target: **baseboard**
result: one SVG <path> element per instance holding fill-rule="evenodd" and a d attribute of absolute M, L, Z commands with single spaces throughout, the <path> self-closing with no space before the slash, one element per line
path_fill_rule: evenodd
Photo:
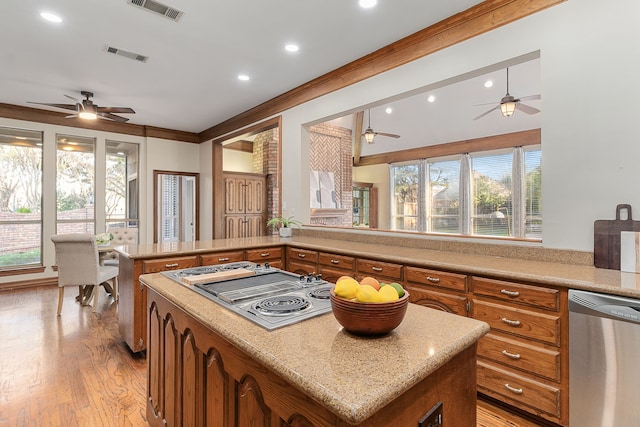
<path fill-rule="evenodd" d="M 10 282 L 0 283 L 0 292 L 8 290 L 13 290 L 27 288 L 45 286 L 57 286 L 57 277 L 50 277 L 48 278 L 36 279 Z"/>

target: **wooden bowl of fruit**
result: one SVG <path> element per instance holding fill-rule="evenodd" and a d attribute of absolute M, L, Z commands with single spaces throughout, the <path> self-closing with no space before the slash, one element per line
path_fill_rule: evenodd
<path fill-rule="evenodd" d="M 404 318 L 409 300 L 409 295 L 398 283 L 379 283 L 376 279 L 368 277 L 358 282 L 353 278 L 344 275 L 336 282 L 336 286 L 330 291 L 330 297 L 333 313 L 336 319 L 346 331 L 356 335 L 382 335 L 387 334 L 399 326 Z"/>

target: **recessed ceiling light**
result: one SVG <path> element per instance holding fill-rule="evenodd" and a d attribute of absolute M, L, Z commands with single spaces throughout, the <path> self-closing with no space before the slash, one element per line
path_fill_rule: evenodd
<path fill-rule="evenodd" d="M 359 3 L 360 7 L 365 8 L 370 8 L 374 7 L 377 3 L 377 0 L 359 0 Z"/>
<path fill-rule="evenodd" d="M 295 44 L 289 44 L 285 45 L 285 50 L 289 52 L 296 52 L 299 50 L 299 46 Z"/>
<path fill-rule="evenodd" d="M 391 114 L 393 111 L 394 110 L 390 107 L 387 107 L 385 110 L 385 111 L 387 114 Z"/>
<path fill-rule="evenodd" d="M 484 87 L 487 88 L 491 88 L 493 85 L 493 81 L 491 80 L 487 80 L 486 82 L 485 80 Z"/>
<path fill-rule="evenodd" d="M 40 16 L 44 19 L 51 22 L 58 23 L 62 22 L 62 18 L 54 13 L 44 11 L 40 13 Z"/>
<path fill-rule="evenodd" d="M 240 74 L 242 75 L 238 75 L 237 78 L 242 81 L 246 81 L 250 80 L 250 77 L 248 75 Z"/>
<path fill-rule="evenodd" d="M 427 97 L 427 101 L 430 103 L 431 103 L 435 102 L 435 98 L 436 99 L 434 95 L 430 95 Z"/>

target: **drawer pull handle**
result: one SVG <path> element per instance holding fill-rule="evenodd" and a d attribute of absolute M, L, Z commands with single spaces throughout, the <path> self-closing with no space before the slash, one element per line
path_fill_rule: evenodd
<path fill-rule="evenodd" d="M 504 384 L 504 385 L 506 389 L 516 394 L 521 394 L 523 393 L 523 389 L 521 388 L 516 388 L 511 386 L 507 383 Z"/>
<path fill-rule="evenodd" d="M 440 278 L 427 276 L 426 279 L 427 280 L 433 283 L 438 283 L 440 282 Z"/>
<path fill-rule="evenodd" d="M 517 353 L 511 353 L 506 350 L 502 350 L 502 354 L 509 358 L 516 360 L 517 360 L 521 358 L 521 355 Z"/>
<path fill-rule="evenodd" d="M 522 323 L 518 320 L 511 320 L 503 317 L 502 319 L 501 317 L 502 322 L 511 326 L 520 326 L 521 324 Z"/>
<path fill-rule="evenodd" d="M 332 259 L 329 261 L 333 264 L 338 264 L 341 262 L 338 260 Z"/>
<path fill-rule="evenodd" d="M 505 295 L 507 295 L 513 297 L 517 297 L 521 294 L 517 291 L 511 291 L 504 289 L 503 288 L 500 292 Z"/>
<path fill-rule="evenodd" d="M 298 257 L 301 258 L 305 258 L 306 255 L 301 253 L 298 253 Z"/>
<path fill-rule="evenodd" d="M 383 268 L 379 267 L 372 267 L 372 270 L 378 272 L 382 272 L 383 270 Z"/>
<path fill-rule="evenodd" d="M 218 258 L 218 261 L 221 262 L 229 261 L 229 258 L 227 257 L 221 257 L 223 258 Z"/>
<path fill-rule="evenodd" d="M 266 257 L 270 256 L 270 253 L 261 253 L 260 256 L 262 257 Z"/>
<path fill-rule="evenodd" d="M 171 264 L 165 264 L 165 268 L 172 268 L 177 267 L 180 265 L 177 263 L 173 263 Z"/>

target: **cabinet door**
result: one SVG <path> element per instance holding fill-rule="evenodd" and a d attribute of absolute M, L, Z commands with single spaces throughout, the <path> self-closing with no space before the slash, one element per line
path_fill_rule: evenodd
<path fill-rule="evenodd" d="M 235 215 L 231 216 L 225 216 L 225 238 L 236 238 L 245 237 L 246 232 L 246 228 L 245 219 L 243 215 Z"/>
<path fill-rule="evenodd" d="M 246 214 L 262 214 L 265 210 L 265 197 L 266 193 L 265 188 L 265 181 L 263 177 L 259 179 L 245 179 L 245 203 L 244 205 Z"/>
<path fill-rule="evenodd" d="M 256 215 L 247 215 L 244 217 L 245 231 L 244 235 L 241 237 L 257 237 L 265 235 L 266 227 L 266 222 L 263 215 L 258 214 Z"/>
<path fill-rule="evenodd" d="M 464 296 L 444 293 L 427 289 L 418 285 L 406 284 L 405 289 L 409 292 L 410 298 L 410 302 L 420 305 L 463 316 L 467 316 L 468 299 Z"/>
<path fill-rule="evenodd" d="M 225 214 L 237 214 L 244 213 L 244 180 L 240 180 L 240 179 L 228 177 L 224 179 L 225 187 Z"/>

